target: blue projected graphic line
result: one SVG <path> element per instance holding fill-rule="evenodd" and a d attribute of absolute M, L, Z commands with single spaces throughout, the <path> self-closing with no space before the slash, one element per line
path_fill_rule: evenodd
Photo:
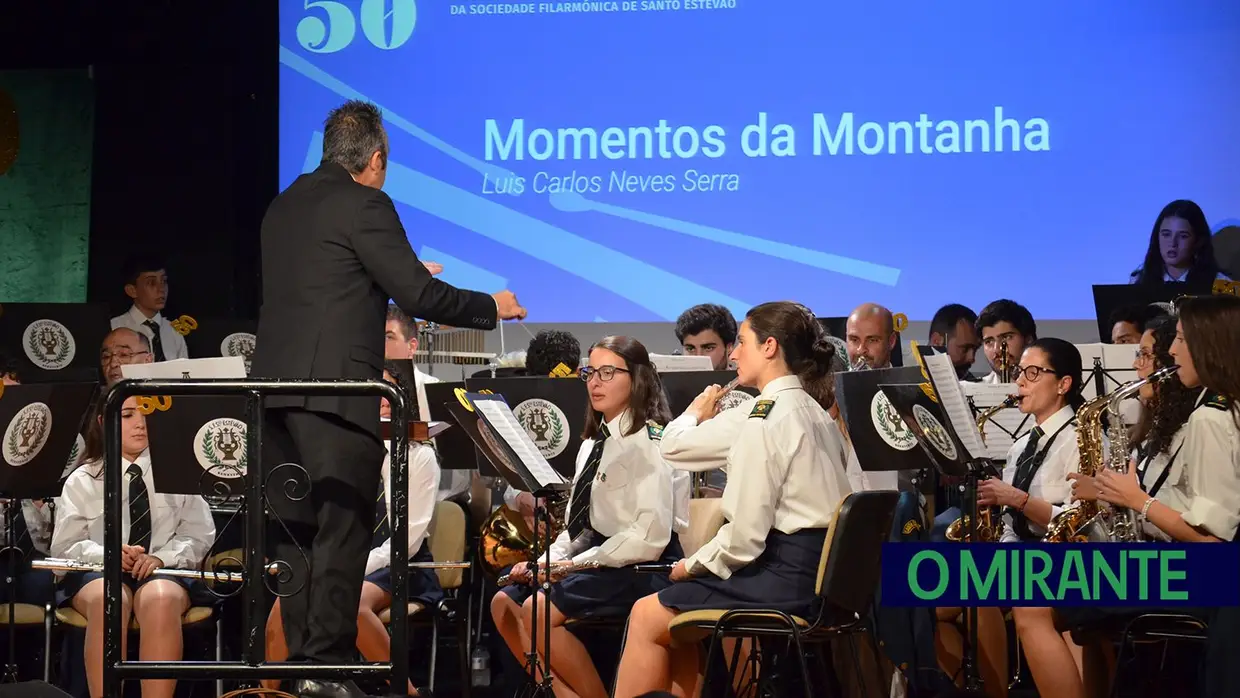
<path fill-rule="evenodd" d="M 383 112 L 384 119 L 418 139 L 470 168 L 496 179 L 513 176 L 511 171 L 477 159 L 460 150 L 401 117 L 378 105 Z M 280 45 L 280 61 L 285 65 L 345 98 L 374 102 L 341 81 L 335 78 L 292 51 Z"/>
<path fill-rule="evenodd" d="M 505 289 L 508 283 L 506 278 L 459 259 L 451 255 L 428 246 L 423 246 L 418 254 L 421 259 L 427 261 L 434 261 L 443 265 L 444 269 L 438 276 L 441 280 L 460 288 L 466 288 L 487 293 L 494 293 Z"/>
<path fill-rule="evenodd" d="M 896 285 L 900 274 L 899 269 L 751 236 L 599 202 L 572 191 L 562 191 L 549 194 L 550 203 L 557 209 L 567 212 L 595 211 L 669 230 L 683 234 L 743 249 L 890 286 Z"/>
<path fill-rule="evenodd" d="M 684 299 L 720 304 L 742 314 L 751 304 L 685 279 L 557 227 L 396 163 L 390 163 L 385 188 L 395 200 L 469 230 L 584 279 L 651 311 L 665 320 L 675 320 L 683 310 Z"/>

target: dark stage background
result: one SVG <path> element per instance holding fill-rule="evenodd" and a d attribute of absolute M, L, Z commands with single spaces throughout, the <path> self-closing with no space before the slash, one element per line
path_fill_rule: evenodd
<path fill-rule="evenodd" d="M 229 0 L 199 3 L 168 0 L 123 0 L 119 2 L 5 2 L 0 5 L 0 69 L 92 68 L 96 99 L 87 300 L 111 302 L 118 313 L 129 306 L 121 288 L 120 267 L 127 255 L 146 244 L 166 256 L 171 288 L 167 315 L 256 317 L 259 303 L 259 228 L 266 206 L 277 193 L 277 3 L 272 0 Z"/>

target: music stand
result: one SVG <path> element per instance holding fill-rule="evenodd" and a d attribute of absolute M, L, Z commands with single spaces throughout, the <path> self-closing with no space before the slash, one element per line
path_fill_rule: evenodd
<path fill-rule="evenodd" d="M 715 385 L 723 386 L 738 376 L 735 370 L 723 371 L 696 371 L 663 373 L 660 377 L 671 414 L 675 417 L 683 413 L 689 406 L 708 386 Z M 756 398 L 758 391 L 749 387 L 739 386 L 732 391 Z M 726 395 L 724 400 L 730 400 Z"/>
<path fill-rule="evenodd" d="M 1112 328 L 1109 323 L 1111 316 L 1117 309 L 1128 306 L 1145 308 L 1150 311 L 1147 319 L 1157 314 L 1154 310 L 1149 310 L 1149 306 L 1155 303 L 1168 303 L 1183 295 L 1207 295 L 1212 293 L 1212 281 L 1190 283 L 1176 282 L 1148 286 L 1139 284 L 1096 285 L 1092 287 L 1099 336 L 1103 342 L 1109 342 Z"/>
<path fill-rule="evenodd" d="M 578 438 L 585 426 L 588 396 L 585 384 L 579 379 L 554 378 L 543 376 L 500 378 L 467 378 L 466 385 L 469 393 L 487 391 L 502 396 L 541 454 L 559 474 L 570 480 L 575 475 Z"/>
<path fill-rule="evenodd" d="M 932 462 L 918 446 L 916 437 L 903 420 L 880 387 L 881 384 L 915 384 L 921 382 L 921 373 L 917 366 L 835 373 L 837 401 L 862 470 L 871 472 L 908 470 L 923 471 L 933 466 Z"/>
<path fill-rule="evenodd" d="M 248 468 L 246 443 L 247 439 L 246 398 L 215 396 L 175 396 L 163 398 L 147 417 L 148 448 L 153 465 L 152 474 L 156 492 L 163 494 L 197 495 L 225 500 L 244 495 L 244 480 Z M 157 408 L 166 405 L 167 409 Z"/>
<path fill-rule="evenodd" d="M 21 375 L 24 383 L 63 382 L 93 382 L 99 379 L 99 351 L 105 336 L 110 332 L 109 313 L 105 303 L 5 303 L 0 308 L 0 346 L 10 347 L 22 362 Z"/>
<path fill-rule="evenodd" d="M 883 389 L 942 474 L 951 477 L 964 478 L 966 485 L 962 511 L 967 518 L 970 541 L 976 541 L 978 516 L 977 483 L 985 477 L 1000 477 L 999 472 L 993 461 L 985 457 L 985 447 L 949 357 L 928 347 L 918 347 L 924 382 L 918 385 L 882 385 Z M 968 642 L 961 658 L 966 684 L 960 694 L 981 697 L 983 687 L 977 665 L 977 607 L 965 607 Z"/>
<path fill-rule="evenodd" d="M 15 536 L 16 516 L 22 516 L 22 500 L 49 500 L 60 495 L 65 463 L 71 452 L 96 387 L 94 383 L 46 383 L 5 387 L 0 402 L 0 499 L 7 500 L 4 515 L 6 530 L 3 552 L 9 559 L 5 572 L 8 601 L 8 630 L 9 650 L 3 682 L 17 681 L 15 608 L 16 602 L 16 577 L 22 562 L 27 562 Z"/>
<path fill-rule="evenodd" d="M 449 408 L 479 449 L 514 489 L 531 493 L 536 500 L 534 549 L 531 554 L 530 571 L 533 580 L 539 580 L 539 556 L 543 557 L 548 576 L 541 583 L 543 593 L 550 599 L 551 548 L 553 541 L 552 523 L 545 502 L 545 498 L 561 495 L 571 487 L 570 482 L 557 472 L 541 454 L 538 448 L 501 395 L 469 393 L 465 397 L 468 405 L 448 403 Z M 540 681 L 537 673 L 540 662 L 537 650 L 539 637 L 538 594 L 532 595 L 530 651 L 527 655 L 527 671 L 533 686 L 530 696 L 553 696 L 550 666 L 550 613 L 543 613 L 543 653 L 547 666 Z"/>
<path fill-rule="evenodd" d="M 247 374 L 256 344 L 257 320 L 230 318 L 202 318 L 197 320 L 198 326 L 184 336 L 190 356 L 198 358 L 240 356 L 244 360 Z"/>
<path fill-rule="evenodd" d="M 466 385 L 462 382 L 454 383 L 426 383 L 424 386 L 429 414 L 428 418 L 435 421 L 454 424 L 461 428 L 451 429 L 436 437 L 435 447 L 438 454 L 441 468 L 456 470 L 478 470 L 482 476 L 494 477 L 498 475 L 478 450 L 466 429 L 457 420 L 449 408 L 450 403 L 459 403 L 455 394 L 459 388 L 463 393 Z"/>

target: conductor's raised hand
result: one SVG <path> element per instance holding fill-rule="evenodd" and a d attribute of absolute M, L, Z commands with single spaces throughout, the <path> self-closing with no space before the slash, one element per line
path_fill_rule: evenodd
<path fill-rule="evenodd" d="M 522 320 L 526 318 L 527 312 L 525 308 L 520 305 L 514 293 L 508 290 L 504 290 L 492 295 L 497 305 L 498 320 Z"/>
<path fill-rule="evenodd" d="M 444 269 L 443 265 L 439 263 L 431 261 L 422 261 L 423 265 L 432 276 L 440 274 Z"/>

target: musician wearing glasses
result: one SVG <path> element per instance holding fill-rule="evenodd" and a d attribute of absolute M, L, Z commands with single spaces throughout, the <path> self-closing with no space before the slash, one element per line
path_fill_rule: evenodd
<path fill-rule="evenodd" d="M 215 528 L 208 504 L 202 496 L 160 494 L 155 491 L 145 421 L 134 396 L 123 402 L 121 413 L 121 447 L 125 486 L 122 490 L 122 556 L 123 584 L 121 624 L 128 628 L 131 613 L 141 626 L 139 656 L 141 661 L 180 661 L 183 647 L 181 620 L 190 605 L 190 590 L 195 583 L 181 577 L 159 575 L 161 568 L 198 569 L 215 540 Z M 56 503 L 55 522 L 50 549 L 51 556 L 87 564 L 104 564 L 104 495 L 102 439 L 102 416 L 93 423 L 83 464 L 70 474 Z M 65 574 L 56 597 L 61 607 L 70 606 L 86 619 L 85 665 L 91 698 L 103 698 L 102 662 L 104 610 L 103 578 L 100 572 L 70 572 Z M 143 698 L 173 698 L 176 680 L 142 680 Z M 129 634 L 122 633 L 122 655 Z"/>
<path fill-rule="evenodd" d="M 674 563 L 683 556 L 677 533 L 687 527 L 688 480 L 673 485 L 673 471 L 659 454 L 659 439 L 669 415 L 661 382 L 644 346 L 630 337 L 606 337 L 589 350 L 589 365 L 579 372 L 589 394 L 585 428 L 566 516 L 567 524 L 550 549 L 555 566 L 571 570 L 563 578 L 555 571 L 549 600 L 539 592 L 537 611 L 541 630 L 544 614 L 551 613 L 551 668 L 557 695 L 607 698 L 607 691 L 584 645 L 564 626 L 569 619 L 628 616 L 634 601 L 669 584 L 667 575 L 637 573 L 632 565 L 643 563 Z M 522 658 L 529 652 L 533 586 L 528 562 L 514 565 L 508 576 L 514 582 L 494 596 L 491 609 L 498 630 L 515 657 Z M 541 637 L 536 651 L 544 650 Z"/>
<path fill-rule="evenodd" d="M 1076 434 L 1075 411 L 1083 404 L 1082 359 L 1075 346 L 1059 338 L 1046 338 L 1036 341 L 1024 350 L 1020 363 L 1014 370 L 1020 412 L 1033 416 L 1036 426 L 1015 442 L 1006 456 L 1002 479 L 990 478 L 979 483 L 978 507 L 998 507 L 1001 522 L 997 540 L 1004 543 L 1040 541 L 1053 517 L 1063 510 L 1070 497 L 1069 473 L 1078 470 L 1080 457 Z M 1003 696 L 1007 690 L 1007 636 L 1000 608 L 979 608 L 978 632 L 982 674 L 988 696 Z M 963 641 L 961 630 L 955 623 L 960 608 L 940 608 L 938 612 L 938 639 L 940 664 L 952 676 L 960 666 Z M 1026 613 L 1049 612 L 1049 609 L 1013 608 L 1018 627 Z"/>
<path fill-rule="evenodd" d="M 1211 414 L 1225 415 L 1206 406 L 1210 399 L 1195 373 L 1192 360 L 1176 357 L 1177 318 L 1163 315 L 1150 321 L 1142 335 L 1134 367 L 1142 380 L 1150 377 L 1157 370 L 1180 364 L 1177 375 L 1142 387 L 1139 396 L 1146 408 L 1130 439 L 1136 443 L 1127 477 L 1103 468 L 1095 478 L 1071 472 L 1074 501 L 1100 500 L 1100 488 L 1108 493 L 1106 500 L 1139 512 L 1155 496 L 1176 514 L 1167 530 L 1142 517 L 1142 528 L 1146 539 L 1200 541 L 1199 535 L 1186 535 L 1191 528 L 1184 519 L 1194 508 L 1195 492 L 1204 491 L 1220 479 L 1237 479 L 1232 462 L 1225 457 L 1199 460 L 1190 455 L 1205 442 L 1191 433 L 1209 423 Z M 1089 631 L 1100 622 L 1155 611 L 1151 608 L 1093 607 L 1066 607 L 1024 618 L 1017 627 L 1032 674 L 1040 692 L 1073 698 L 1106 693 L 1116 668 L 1112 642 Z M 1057 629 L 1083 630 L 1074 636 L 1087 640 L 1078 646 L 1072 633 L 1060 633 Z M 1128 493 L 1123 502 L 1112 494 L 1122 490 Z M 1181 614 L 1190 609 L 1167 609 Z M 1240 501 L 1233 507 L 1240 512 Z"/>

